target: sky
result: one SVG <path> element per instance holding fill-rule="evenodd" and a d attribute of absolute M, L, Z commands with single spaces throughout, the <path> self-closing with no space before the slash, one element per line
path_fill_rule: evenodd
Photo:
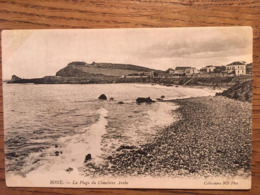
<path fill-rule="evenodd" d="M 226 65 L 235 61 L 245 61 L 248 63 L 252 63 L 252 27 L 197 27 L 195 28 L 150 28 L 128 29 L 109 29 L 53 30 L 6 30 L 2 32 L 3 70 L 3 79 L 10 79 L 14 74 L 22 78 L 35 78 L 55 75 L 57 71 L 64 67 L 69 63 L 73 61 L 84 61 L 88 63 L 96 62 L 123 63 L 138 65 L 161 70 L 165 70 L 179 66 L 189 66 L 199 68 L 209 65 Z"/>

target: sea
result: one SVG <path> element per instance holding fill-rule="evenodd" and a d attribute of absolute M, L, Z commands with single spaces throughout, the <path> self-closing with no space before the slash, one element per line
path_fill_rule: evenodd
<path fill-rule="evenodd" d="M 79 175 L 79 168 L 84 166 L 85 156 L 91 153 L 91 161 L 94 163 L 101 163 L 109 155 L 122 145 L 127 146 L 136 146 L 144 144 L 153 138 L 159 130 L 170 125 L 178 119 L 178 115 L 175 110 L 179 107 L 172 102 L 163 102 L 157 101 L 151 104 L 136 104 L 136 97 L 149 97 L 155 100 L 164 96 L 164 100 L 179 99 L 192 97 L 209 96 L 213 96 L 217 92 L 223 91 L 220 89 L 214 89 L 207 87 L 168 86 L 145 84 L 119 84 L 57 85 L 13 84 L 3 84 L 4 118 L 4 128 L 6 173 L 9 175 L 19 175 L 24 177 L 28 174 L 36 172 L 49 174 L 61 172 L 69 172 L 69 168 Z M 101 94 L 105 94 L 108 100 L 99 100 L 98 98 Z M 124 104 L 117 104 L 120 100 Z"/>

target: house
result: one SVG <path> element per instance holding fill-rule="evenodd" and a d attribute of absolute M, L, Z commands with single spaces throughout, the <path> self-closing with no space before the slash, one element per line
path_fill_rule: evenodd
<path fill-rule="evenodd" d="M 240 62 L 242 61 L 238 61 L 227 65 L 226 68 L 227 72 L 231 74 L 232 73 L 236 75 L 236 76 L 245 75 L 246 73 L 246 63 L 244 61 Z"/>
<path fill-rule="evenodd" d="M 185 71 L 185 75 L 191 75 L 195 74 L 199 72 L 196 68 L 192 67 L 188 67 L 190 68 L 186 68 Z"/>
<path fill-rule="evenodd" d="M 126 75 L 122 75 L 121 77 L 126 78 L 143 78 L 154 77 L 158 74 L 153 71 L 150 72 L 139 72 Z"/>
<path fill-rule="evenodd" d="M 165 71 L 169 74 L 174 74 L 175 72 L 175 70 L 171 68 L 170 68 Z"/>
<path fill-rule="evenodd" d="M 147 76 L 154 77 L 155 76 L 155 72 L 153 71 L 149 72 L 144 72 L 144 75 Z"/>
<path fill-rule="evenodd" d="M 175 70 L 174 75 L 183 76 L 184 76 L 186 72 L 185 73 L 186 69 L 190 69 L 192 67 L 176 67 Z"/>
<path fill-rule="evenodd" d="M 199 72 L 196 68 L 192 67 L 176 67 L 175 70 L 169 70 L 170 74 L 172 74 L 176 76 L 185 76 L 185 75 L 189 76 L 195 74 Z"/>
<path fill-rule="evenodd" d="M 201 68 L 199 72 L 202 73 L 213 73 L 215 69 L 215 66 L 211 65 L 208 65 L 208 66 Z"/>
<path fill-rule="evenodd" d="M 206 72 L 209 73 L 210 73 L 214 72 L 215 68 L 215 66 L 211 65 L 209 65 L 204 68 L 206 68 Z"/>
<path fill-rule="evenodd" d="M 205 67 L 203 68 L 202 68 L 198 71 L 201 73 L 207 73 L 207 68 Z"/>

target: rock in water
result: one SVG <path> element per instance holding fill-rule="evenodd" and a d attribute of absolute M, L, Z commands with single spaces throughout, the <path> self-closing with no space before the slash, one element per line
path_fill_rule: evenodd
<path fill-rule="evenodd" d="M 139 97 L 136 99 L 136 103 L 140 104 L 141 103 L 153 103 L 154 101 L 149 97 L 145 98 L 141 97 Z"/>
<path fill-rule="evenodd" d="M 15 75 L 12 75 L 11 82 L 16 82 L 21 80 L 21 78 Z"/>
<path fill-rule="evenodd" d="M 87 154 L 85 158 L 85 162 L 84 160 L 85 164 L 87 161 L 91 160 L 91 154 Z"/>
<path fill-rule="evenodd" d="M 99 99 L 102 100 L 107 100 L 107 98 L 105 94 L 103 94 L 99 96 Z"/>
<path fill-rule="evenodd" d="M 73 168 L 69 167 L 69 168 L 65 170 L 68 172 L 74 171 L 73 170 Z"/>

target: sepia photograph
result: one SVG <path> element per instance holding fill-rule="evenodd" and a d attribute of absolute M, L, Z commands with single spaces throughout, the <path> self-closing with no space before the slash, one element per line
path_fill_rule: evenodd
<path fill-rule="evenodd" d="M 251 189 L 252 86 L 253 40 L 252 28 L 247 26 L 230 27 L 145 28 L 113 29 L 28 30 L 3 30 L 2 35 L 2 70 L 6 185 L 10 187 L 112 188 L 201 189 Z"/>

